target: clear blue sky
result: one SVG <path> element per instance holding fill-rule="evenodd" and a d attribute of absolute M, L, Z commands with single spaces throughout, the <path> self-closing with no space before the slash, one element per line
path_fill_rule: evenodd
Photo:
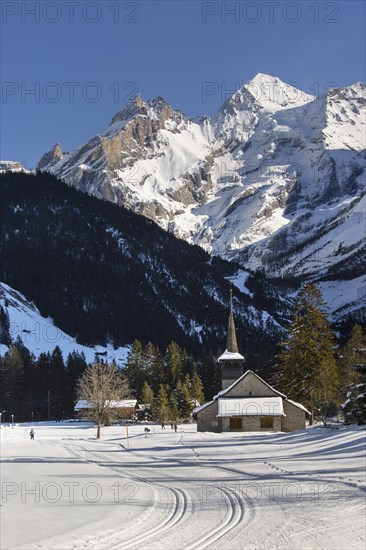
<path fill-rule="evenodd" d="M 59 140 L 64 150 L 71 150 L 107 127 L 113 115 L 127 99 L 138 91 L 144 100 L 161 95 L 173 106 L 192 116 L 216 111 L 230 91 L 260 72 L 275 75 L 311 93 L 319 93 L 330 84 L 339 86 L 348 85 L 357 80 L 365 81 L 365 3 L 361 1 L 272 1 L 213 2 L 189 1 L 132 1 L 104 0 L 97 2 L 79 0 L 1 1 L 1 159 L 22 161 L 30 168 Z M 203 98 L 202 90 L 207 82 L 212 83 L 212 95 Z"/>

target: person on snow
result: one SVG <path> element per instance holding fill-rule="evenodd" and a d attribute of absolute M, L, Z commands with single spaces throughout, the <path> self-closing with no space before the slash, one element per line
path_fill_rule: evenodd
<path fill-rule="evenodd" d="M 34 440 L 34 434 L 35 436 L 34 431 L 35 430 L 31 429 L 29 435 L 30 435 L 30 439 L 33 440 Z"/>
<path fill-rule="evenodd" d="M 150 431 L 149 428 L 145 427 L 144 432 L 145 430 L 145 439 Z"/>
<path fill-rule="evenodd" d="M 174 429 L 176 433 L 177 431 L 177 425 L 178 424 L 174 423 Z"/>
<path fill-rule="evenodd" d="M 163 421 L 161 425 L 162 429 L 166 430 L 165 429 L 165 425 Z"/>

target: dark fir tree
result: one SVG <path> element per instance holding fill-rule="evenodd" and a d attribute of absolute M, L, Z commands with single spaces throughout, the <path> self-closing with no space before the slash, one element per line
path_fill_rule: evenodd
<path fill-rule="evenodd" d="M 195 404 L 200 405 L 204 403 L 204 394 L 203 385 L 198 373 L 196 369 L 195 368 L 192 375 L 191 384 L 191 395 L 195 403 Z"/>
<path fill-rule="evenodd" d="M 312 284 L 307 284 L 299 293 L 293 310 L 287 338 L 281 345 L 282 349 L 278 357 L 277 373 L 275 379 L 278 387 L 289 397 L 303 403 L 325 418 L 329 413 L 330 404 L 337 402 L 339 395 L 339 371 L 335 355 L 335 340 L 328 321 L 326 314 L 323 310 L 323 303 L 320 289 Z"/>
<path fill-rule="evenodd" d="M 1 360 L 0 367 L 1 404 L 3 410 L 5 411 L 4 416 L 10 423 L 13 414 L 14 421 L 21 421 L 24 417 L 24 413 L 25 383 L 24 368 L 20 351 L 15 345 L 12 345 Z"/>
<path fill-rule="evenodd" d="M 175 342 L 171 342 L 168 347 L 166 352 L 165 359 L 166 370 L 165 379 L 167 384 L 171 387 L 176 387 L 176 385 L 181 376 L 182 366 L 182 351 L 180 347 Z"/>
<path fill-rule="evenodd" d="M 147 382 L 145 380 L 142 391 L 141 401 L 144 405 L 148 405 L 153 408 L 154 400 L 154 393 L 152 389 Z"/>
<path fill-rule="evenodd" d="M 136 399 L 141 399 L 142 391 L 145 379 L 145 374 L 146 356 L 144 353 L 143 346 L 139 340 L 135 340 L 128 354 L 126 365 L 124 372 L 127 377 L 130 386 L 133 394 Z"/>
<path fill-rule="evenodd" d="M 359 424 L 366 424 L 366 334 L 360 325 L 356 324 L 353 329 L 349 339 L 341 351 L 340 356 L 342 371 L 342 379 L 346 381 L 345 392 L 346 399 L 341 408 L 345 419 L 347 423 L 355 422 Z"/>
<path fill-rule="evenodd" d="M 189 375 L 187 374 L 183 383 L 179 381 L 177 388 L 177 397 L 178 407 L 181 418 L 188 419 L 190 416 L 194 407 L 194 404 L 191 393 L 191 385 Z"/>
<path fill-rule="evenodd" d="M 341 368 L 341 380 L 344 385 L 350 384 L 358 379 L 358 373 L 355 371 L 354 366 L 362 364 L 366 364 L 366 336 L 365 332 L 360 325 L 356 323 L 352 329 L 350 336 L 345 345 L 340 349 L 339 356 L 339 360 Z"/>
<path fill-rule="evenodd" d="M 2 307 L 0 307 L 0 344 L 5 344 L 3 345 L 9 346 L 11 345 L 10 326 L 10 322 L 8 312 Z"/>
<path fill-rule="evenodd" d="M 166 387 L 162 384 L 159 389 L 159 391 L 156 402 L 156 408 L 155 406 L 157 418 L 159 422 L 163 422 L 167 420 L 169 412 L 169 404 L 168 400 Z"/>
<path fill-rule="evenodd" d="M 77 382 L 80 377 L 84 371 L 86 369 L 87 365 L 84 353 L 79 353 L 73 350 L 68 356 L 66 362 L 66 376 L 67 396 L 67 400 L 65 404 L 69 416 L 72 417 L 73 416 L 74 406 L 77 400 Z"/>

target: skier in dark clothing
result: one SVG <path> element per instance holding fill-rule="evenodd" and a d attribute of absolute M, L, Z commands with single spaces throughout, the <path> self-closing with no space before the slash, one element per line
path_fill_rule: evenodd
<path fill-rule="evenodd" d="M 165 425 L 163 421 L 161 425 L 162 429 L 165 429 Z"/>
<path fill-rule="evenodd" d="M 145 436 L 146 438 L 149 432 L 150 432 L 149 428 L 145 427 L 144 432 L 145 430 Z"/>
<path fill-rule="evenodd" d="M 34 434 L 35 436 L 34 431 L 35 430 L 31 429 L 29 435 L 30 435 L 30 439 L 33 440 L 34 440 Z"/>
<path fill-rule="evenodd" d="M 176 433 L 177 431 L 177 425 L 178 424 L 174 423 L 174 429 Z"/>

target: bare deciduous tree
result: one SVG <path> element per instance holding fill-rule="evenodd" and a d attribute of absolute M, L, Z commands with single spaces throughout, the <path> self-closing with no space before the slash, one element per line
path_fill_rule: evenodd
<path fill-rule="evenodd" d="M 124 398 L 129 397 L 129 388 L 119 369 L 114 364 L 94 363 L 85 370 L 78 381 L 78 399 L 87 401 L 89 406 L 85 411 L 86 414 L 89 418 L 97 423 L 97 438 L 100 438 L 101 427 L 105 422 L 110 412 L 112 401 L 117 401 Z"/>

